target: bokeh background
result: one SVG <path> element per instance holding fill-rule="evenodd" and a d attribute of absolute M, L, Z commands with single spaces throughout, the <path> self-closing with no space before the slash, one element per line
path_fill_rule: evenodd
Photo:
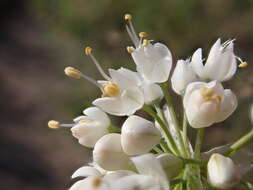
<path fill-rule="evenodd" d="M 232 88 L 239 100 L 239 107 L 229 120 L 208 129 L 204 149 L 208 151 L 210 147 L 232 142 L 252 128 L 249 118 L 249 108 L 253 100 L 253 69 L 252 65 L 253 61 L 253 0 L 158 0 L 154 1 L 140 0 L 129 0 L 125 1 L 111 0 L 0 0 L 0 19 L 1 23 L 0 36 L 0 74 L 1 96 L 0 171 L 0 189 L 21 190 L 58 190 L 67 189 L 71 183 L 70 176 L 75 169 L 90 161 L 90 150 L 78 144 L 68 129 L 58 130 L 51 130 L 47 128 L 47 120 L 54 119 L 64 122 L 70 122 L 72 118 L 80 115 L 82 110 L 90 105 L 92 100 L 101 95 L 96 87 L 85 81 L 70 79 L 65 76 L 63 71 L 65 67 L 71 65 L 80 69 L 85 73 L 97 79 L 101 78 L 90 59 L 84 55 L 83 50 L 84 45 L 91 45 L 94 49 L 96 56 L 101 62 L 104 69 L 121 67 L 134 68 L 134 64 L 125 49 L 126 46 L 131 44 L 124 27 L 123 14 L 130 12 L 134 17 L 134 24 L 138 31 L 147 31 L 154 40 L 163 42 L 168 45 L 173 53 L 174 60 L 188 58 L 196 48 L 200 47 L 204 48 L 204 54 L 208 55 L 208 50 L 219 36 L 225 40 L 235 37 L 235 52 L 250 64 L 245 69 L 239 69 L 234 79 L 224 84 L 228 88 Z M 252 144 L 246 148 L 252 151 Z M 194 139 L 194 131 L 192 130 L 192 139 Z M 116 123 L 120 123 L 119 119 Z"/>

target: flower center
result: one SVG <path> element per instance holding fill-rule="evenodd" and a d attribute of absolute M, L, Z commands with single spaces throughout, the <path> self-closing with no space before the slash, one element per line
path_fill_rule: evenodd
<path fill-rule="evenodd" d="M 103 91 L 102 97 L 115 97 L 119 96 L 120 92 L 120 88 L 117 86 L 118 85 L 112 82 L 109 82 L 105 84 L 103 88 L 104 92 Z"/>
<path fill-rule="evenodd" d="M 221 101 L 221 97 L 215 93 L 213 89 L 204 87 L 200 89 L 200 93 L 202 96 L 205 102 L 206 101 L 217 100 L 217 102 L 220 102 Z"/>

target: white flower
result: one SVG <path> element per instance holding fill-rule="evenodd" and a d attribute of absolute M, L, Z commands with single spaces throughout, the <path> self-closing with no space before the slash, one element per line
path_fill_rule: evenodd
<path fill-rule="evenodd" d="M 207 166 L 208 176 L 208 180 L 211 185 L 217 188 L 226 189 L 230 188 L 239 182 L 241 177 L 240 178 L 240 173 L 238 168 L 229 157 L 226 157 L 220 154 L 213 154 L 210 159 Z"/>
<path fill-rule="evenodd" d="M 133 115 L 127 118 L 122 127 L 121 134 L 121 141 L 122 147 L 125 153 L 129 155 L 137 155 L 149 152 L 152 148 L 158 144 L 161 138 L 161 134 L 157 128 L 156 129 L 154 123 L 151 122 L 141 117 Z"/>
<path fill-rule="evenodd" d="M 82 177 L 94 176 L 101 177 L 103 174 L 96 168 L 92 166 L 84 166 L 82 167 L 81 167 L 74 172 L 71 177 L 71 178 Z"/>
<path fill-rule="evenodd" d="M 106 113 L 103 112 L 103 111 L 96 107 L 89 107 L 83 111 L 84 115 L 85 116 L 80 116 L 74 119 L 75 125 L 71 129 L 73 136 L 77 138 L 79 141 L 79 143 L 85 146 L 92 148 L 98 140 L 99 139 L 103 136 L 108 133 L 107 127 L 108 128 L 110 124 L 110 120 Z"/>
<path fill-rule="evenodd" d="M 159 155 L 157 158 L 160 162 L 163 168 L 166 172 L 168 176 L 170 179 L 177 176 L 183 168 L 184 165 L 182 159 L 181 159 L 176 156 L 172 154 L 166 153 Z"/>
<path fill-rule="evenodd" d="M 190 60 L 179 60 L 178 59 L 177 64 L 173 72 L 171 79 L 172 87 L 175 92 L 180 95 L 183 95 L 188 84 L 192 82 L 194 82 L 198 80 L 198 78 L 193 69 Z"/>
<path fill-rule="evenodd" d="M 101 167 L 106 170 L 112 171 L 115 170 L 125 170 L 131 169 L 131 162 L 128 156 L 123 152 L 121 144 L 121 134 L 112 133 L 104 136 L 100 139 L 97 142 L 94 148 L 93 153 L 93 160 Z"/>
<path fill-rule="evenodd" d="M 237 106 L 237 101 L 236 97 L 232 91 L 228 89 L 224 90 L 220 82 L 216 81 L 213 81 L 208 83 L 200 82 L 194 82 L 188 85 L 186 91 L 183 102 L 186 113 L 187 118 L 191 126 L 195 128 L 201 128 L 210 126 L 214 123 L 220 122 L 224 120 L 232 114 L 235 110 Z"/>
<path fill-rule="evenodd" d="M 126 115 L 131 115 L 135 113 L 138 109 L 142 108 L 144 101 L 143 93 L 141 91 L 138 86 L 138 78 L 137 78 L 133 75 L 128 74 L 131 73 L 126 69 L 121 69 L 117 70 L 109 69 L 110 77 L 111 77 L 110 81 L 99 81 L 97 82 L 101 84 L 103 93 L 102 98 L 99 98 L 94 101 L 93 100 L 93 104 L 99 107 L 108 113 L 115 115 L 121 116 Z"/>
<path fill-rule="evenodd" d="M 222 44 L 220 39 L 218 39 L 212 47 L 209 53 L 209 55 L 205 64 L 206 65 L 203 65 L 202 54 L 202 49 L 200 49 L 196 50 L 192 57 L 192 66 L 198 76 L 202 79 L 214 80 L 223 81 L 229 80 L 235 73 L 237 69 L 236 57 L 233 51 L 234 51 L 234 46 L 233 41 L 235 40 L 229 40 Z"/>
<path fill-rule="evenodd" d="M 167 81 L 169 76 L 172 64 L 172 56 L 170 51 L 164 44 L 158 43 L 153 44 L 149 43 L 145 46 L 141 45 L 134 50 L 131 54 L 137 67 L 137 71 L 141 74 L 143 78 L 151 83 L 161 83 Z"/>

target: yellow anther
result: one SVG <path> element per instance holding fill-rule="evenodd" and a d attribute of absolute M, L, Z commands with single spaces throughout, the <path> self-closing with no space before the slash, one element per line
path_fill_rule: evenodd
<path fill-rule="evenodd" d="M 120 92 L 120 88 L 117 86 L 118 85 L 112 82 L 109 82 L 105 84 L 103 88 L 104 92 L 103 91 L 102 97 L 115 97 L 119 96 Z"/>
<path fill-rule="evenodd" d="M 90 122 L 92 121 L 88 119 L 84 119 L 82 120 L 81 120 L 77 123 L 85 123 Z"/>
<path fill-rule="evenodd" d="M 48 127 L 52 129 L 58 129 L 60 127 L 60 123 L 59 122 L 54 120 L 50 120 L 48 123 Z"/>
<path fill-rule="evenodd" d="M 202 96 L 205 102 L 206 101 L 217 100 L 219 102 L 221 102 L 221 97 L 219 95 L 215 94 L 214 90 L 210 88 L 208 88 L 204 87 L 200 89 L 200 93 Z"/>
<path fill-rule="evenodd" d="M 144 39 L 142 45 L 145 47 L 149 45 L 149 40 Z"/>
<path fill-rule="evenodd" d="M 64 71 L 66 75 L 73 78 L 80 79 L 81 77 L 81 72 L 78 70 L 72 67 L 66 67 Z"/>
<path fill-rule="evenodd" d="M 246 62 L 241 62 L 238 66 L 238 67 L 243 68 L 247 67 L 248 65 L 248 63 Z"/>
<path fill-rule="evenodd" d="M 124 16 L 124 20 L 132 20 L 132 15 L 128 14 L 125 14 Z"/>
<path fill-rule="evenodd" d="M 86 55 L 90 55 L 92 52 L 92 48 L 88 46 L 86 47 L 85 48 L 85 53 Z"/>
<path fill-rule="evenodd" d="M 128 46 L 127 49 L 128 53 L 130 53 L 130 54 L 134 52 L 135 48 L 131 46 Z"/>
<path fill-rule="evenodd" d="M 95 177 L 92 182 L 92 186 L 96 188 L 98 188 L 102 183 L 101 179 L 99 177 Z"/>
<path fill-rule="evenodd" d="M 139 35 L 140 38 L 144 38 L 148 37 L 148 34 L 145 32 L 140 32 Z"/>

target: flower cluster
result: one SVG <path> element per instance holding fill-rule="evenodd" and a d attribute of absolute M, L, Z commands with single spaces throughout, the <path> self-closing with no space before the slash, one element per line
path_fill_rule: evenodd
<path fill-rule="evenodd" d="M 172 55 L 167 46 L 161 43 L 154 43 L 145 32 L 141 32 L 137 35 L 132 23 L 132 16 L 127 14 L 123 17 L 127 23 L 126 29 L 134 45 L 126 48 L 131 55 L 136 66 L 136 71 L 132 71 L 126 68 L 110 69 L 108 75 L 102 68 L 91 47 L 85 47 L 85 54 L 90 57 L 92 61 L 102 76 L 102 80 L 96 80 L 72 67 L 66 67 L 65 74 L 71 78 L 87 80 L 99 88 L 102 95 L 92 102 L 93 106 L 84 110 L 82 115 L 74 119 L 73 123 L 65 124 L 52 120 L 47 124 L 51 128 L 70 127 L 72 134 L 78 141 L 82 145 L 93 149 L 93 162 L 78 169 L 71 177 L 80 179 L 69 190 L 152 190 L 187 189 L 210 189 L 214 188 L 227 189 L 239 183 L 245 172 L 231 159 L 231 155 L 236 153 L 241 147 L 253 139 L 253 130 L 230 146 L 222 146 L 201 154 L 201 147 L 204 137 L 204 129 L 227 119 L 237 108 L 237 99 L 234 93 L 229 89 L 224 89 L 222 82 L 229 80 L 234 76 L 238 67 L 246 67 L 247 63 L 234 54 L 234 40 L 229 40 L 223 43 L 218 39 L 213 45 L 205 62 L 203 64 L 202 49 L 197 49 L 190 58 L 183 60 L 178 60 L 171 77 L 170 76 L 172 65 Z M 175 112 L 169 86 L 182 98 L 184 114 L 183 121 L 179 123 L 179 117 Z M 197 135 L 194 149 L 187 135 L 188 124 L 197 130 Z M 127 116 L 122 126 L 115 126 L 111 120 L 108 114 L 116 116 Z M 153 120 L 148 120 L 135 114 L 137 110 L 144 110 Z"/>

